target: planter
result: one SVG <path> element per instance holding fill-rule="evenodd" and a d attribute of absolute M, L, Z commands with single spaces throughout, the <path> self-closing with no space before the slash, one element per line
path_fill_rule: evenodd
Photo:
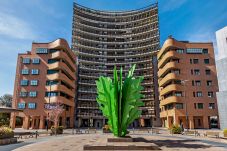
<path fill-rule="evenodd" d="M 11 138 L 0 139 L 0 145 L 5 145 L 10 144 L 17 143 L 17 138 L 13 138 L 15 137 Z"/>

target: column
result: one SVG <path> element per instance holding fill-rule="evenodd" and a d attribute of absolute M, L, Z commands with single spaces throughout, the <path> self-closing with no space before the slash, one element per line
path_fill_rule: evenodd
<path fill-rule="evenodd" d="M 211 128 L 209 126 L 208 118 L 209 117 L 205 116 L 203 118 L 203 128 L 207 129 Z"/>
<path fill-rule="evenodd" d="M 177 116 L 172 117 L 174 118 L 174 124 L 179 126 L 180 125 L 179 121 L 179 117 Z"/>
<path fill-rule="evenodd" d="M 39 129 L 44 129 L 44 124 L 45 124 L 44 120 L 44 116 L 40 116 L 40 118 Z"/>
<path fill-rule="evenodd" d="M 29 129 L 29 116 L 25 116 L 23 119 L 23 128 L 25 129 Z"/>
<path fill-rule="evenodd" d="M 194 120 L 193 116 L 189 116 L 188 119 L 188 124 L 190 129 L 194 129 Z M 187 121 L 186 122 L 187 124 Z M 187 127 L 187 126 L 186 125 L 186 127 Z"/>
<path fill-rule="evenodd" d="M 15 129 L 16 120 L 16 116 L 15 113 L 11 113 L 10 120 L 10 127 L 13 129 Z"/>

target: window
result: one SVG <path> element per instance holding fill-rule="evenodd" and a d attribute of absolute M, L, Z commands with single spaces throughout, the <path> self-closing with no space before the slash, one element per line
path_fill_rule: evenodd
<path fill-rule="evenodd" d="M 215 103 L 209 103 L 209 109 L 215 109 Z"/>
<path fill-rule="evenodd" d="M 36 103 L 28 103 L 28 109 L 36 109 Z"/>
<path fill-rule="evenodd" d="M 37 54 L 47 54 L 48 53 L 48 49 L 46 48 L 37 48 L 36 51 Z"/>
<path fill-rule="evenodd" d="M 177 49 L 176 52 L 178 53 L 182 53 L 180 54 L 184 53 L 184 50 L 182 49 Z"/>
<path fill-rule="evenodd" d="M 29 94 L 30 97 L 37 97 L 37 91 L 31 91 Z"/>
<path fill-rule="evenodd" d="M 31 72 L 32 75 L 38 75 L 39 73 L 39 69 L 32 69 Z"/>
<path fill-rule="evenodd" d="M 49 52 L 52 53 L 60 51 L 61 50 L 55 49 L 50 49 Z"/>
<path fill-rule="evenodd" d="M 29 69 L 22 69 L 21 74 L 24 75 L 28 75 L 29 73 Z"/>
<path fill-rule="evenodd" d="M 23 61 L 21 61 L 25 64 L 30 64 L 30 58 L 23 58 Z"/>
<path fill-rule="evenodd" d="M 214 98 L 214 93 L 212 92 L 208 92 L 208 97 L 212 98 L 213 96 Z"/>
<path fill-rule="evenodd" d="M 203 54 L 208 54 L 208 49 L 203 49 Z"/>
<path fill-rule="evenodd" d="M 180 74 L 180 70 L 173 70 L 173 74 L 174 72 L 177 76 L 178 75 Z"/>
<path fill-rule="evenodd" d="M 18 109 L 25 109 L 25 103 L 18 103 Z"/>
<path fill-rule="evenodd" d="M 186 48 L 186 53 L 191 54 L 202 54 L 203 50 L 204 49 L 198 48 L 188 48 L 187 50 Z"/>
<path fill-rule="evenodd" d="M 46 92 L 45 96 L 48 97 L 58 96 L 58 92 Z"/>
<path fill-rule="evenodd" d="M 195 86 L 201 86 L 201 81 L 197 80 L 195 82 Z"/>
<path fill-rule="evenodd" d="M 183 109 L 183 103 L 176 103 L 175 105 L 176 109 Z"/>
<path fill-rule="evenodd" d="M 199 62 L 199 59 L 193 59 L 193 63 L 196 64 L 200 63 Z"/>
<path fill-rule="evenodd" d="M 209 59 L 204 59 L 204 63 L 207 64 L 211 63 L 210 62 Z"/>
<path fill-rule="evenodd" d="M 182 97 L 182 92 L 175 92 L 175 96 Z"/>
<path fill-rule="evenodd" d="M 27 94 L 29 93 L 22 91 L 20 93 L 20 97 L 27 97 Z"/>
<path fill-rule="evenodd" d="M 47 74 L 54 74 L 60 72 L 57 70 L 47 70 Z"/>
<path fill-rule="evenodd" d="M 61 60 L 55 59 L 48 59 L 48 64 L 51 64 L 59 61 Z"/>
<path fill-rule="evenodd" d="M 30 81 L 27 80 L 21 80 L 20 85 L 23 86 L 28 86 L 28 82 Z"/>
<path fill-rule="evenodd" d="M 198 103 L 198 109 L 203 109 L 203 103 Z"/>
<path fill-rule="evenodd" d="M 196 75 L 200 75 L 200 70 L 198 69 L 194 69 L 194 74 Z"/>
<path fill-rule="evenodd" d="M 196 97 L 202 97 L 202 92 L 198 91 L 200 92 L 196 92 Z"/>
<path fill-rule="evenodd" d="M 55 85 L 59 83 L 58 81 L 46 81 L 46 85 L 48 85 L 46 86 Z"/>
<path fill-rule="evenodd" d="M 40 64 L 40 59 L 38 58 L 33 58 L 32 61 L 33 64 Z"/>
<path fill-rule="evenodd" d="M 206 75 L 211 75 L 211 70 L 207 69 L 208 70 L 205 70 Z"/>
<path fill-rule="evenodd" d="M 38 84 L 38 80 L 31 80 L 30 83 L 31 86 L 37 86 Z"/>
<path fill-rule="evenodd" d="M 212 81 L 207 81 L 207 86 L 212 86 Z"/>

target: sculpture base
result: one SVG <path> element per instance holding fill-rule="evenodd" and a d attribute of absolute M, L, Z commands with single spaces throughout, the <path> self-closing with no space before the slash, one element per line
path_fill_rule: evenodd
<path fill-rule="evenodd" d="M 122 146 L 118 145 L 110 145 L 102 146 L 96 145 L 98 146 L 91 145 L 93 146 L 89 145 L 85 145 L 84 148 L 84 150 L 91 150 L 89 151 L 94 150 L 119 150 L 117 151 L 122 150 L 162 150 L 159 147 L 150 145 L 148 146 L 143 145 L 139 146 L 140 145 L 136 146 L 138 145 L 124 145 L 126 146 L 120 145 Z"/>
<path fill-rule="evenodd" d="M 117 137 L 109 138 L 108 137 L 107 142 L 133 142 L 133 138 L 129 136 L 125 136 L 127 137 Z"/>

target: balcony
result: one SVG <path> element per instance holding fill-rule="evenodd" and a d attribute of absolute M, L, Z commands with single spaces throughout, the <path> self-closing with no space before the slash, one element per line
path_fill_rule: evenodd
<path fill-rule="evenodd" d="M 63 85 L 52 85 L 51 87 L 51 91 L 61 91 L 65 93 L 74 98 L 75 96 L 75 92 L 72 90 Z M 47 91 L 50 91 L 50 86 L 47 86 L 45 87 Z"/>
<path fill-rule="evenodd" d="M 169 97 L 160 101 L 160 107 L 161 107 L 168 104 L 175 103 L 183 103 L 183 101 L 184 97 L 172 96 Z"/>
<path fill-rule="evenodd" d="M 180 54 L 175 51 L 168 51 L 167 53 L 163 55 L 162 59 L 159 60 L 158 64 L 158 68 L 162 68 L 164 65 L 165 67 L 165 65 L 169 59 L 179 59 L 181 56 L 181 54 Z"/>
<path fill-rule="evenodd" d="M 184 90 L 184 87 L 181 85 L 175 84 L 171 84 L 167 86 L 160 91 L 160 96 L 163 96 L 168 93 L 174 91 L 179 91 Z"/>
<path fill-rule="evenodd" d="M 54 103 L 59 102 L 66 105 L 73 107 L 75 106 L 74 100 L 72 99 L 67 99 L 64 97 L 60 96 L 56 96 L 54 97 L 50 97 L 50 103 Z M 45 97 L 45 103 L 49 103 L 49 97 Z"/>
<path fill-rule="evenodd" d="M 181 78 L 180 79 L 181 76 L 174 73 L 169 73 L 164 77 L 165 78 L 159 79 L 159 87 L 163 87 L 165 84 L 173 80 L 180 80 Z"/>
<path fill-rule="evenodd" d="M 161 77 L 170 70 L 173 69 L 180 69 L 180 64 L 181 66 L 183 65 L 176 62 L 169 62 L 161 69 L 159 69 L 158 73 L 158 77 Z"/>

